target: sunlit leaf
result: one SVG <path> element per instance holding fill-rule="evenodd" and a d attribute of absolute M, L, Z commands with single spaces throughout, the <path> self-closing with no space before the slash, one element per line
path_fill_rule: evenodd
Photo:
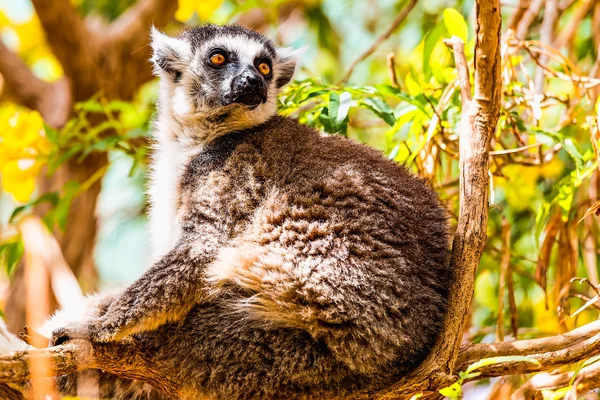
<path fill-rule="evenodd" d="M 460 37 L 465 43 L 467 40 L 468 27 L 464 18 L 457 10 L 450 8 L 446 8 L 443 13 L 444 23 L 450 35 Z"/>

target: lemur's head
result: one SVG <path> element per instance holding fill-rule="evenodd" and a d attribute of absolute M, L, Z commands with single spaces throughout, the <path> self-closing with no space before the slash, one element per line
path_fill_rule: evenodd
<path fill-rule="evenodd" d="M 257 32 L 235 25 L 222 26 L 204 25 L 183 31 L 178 37 L 170 37 L 152 28 L 153 61 L 156 74 L 161 78 L 160 109 L 162 118 L 167 118 L 175 137 L 192 139 L 205 142 L 230 131 L 243 129 L 263 123 L 276 113 L 276 100 L 279 89 L 291 80 L 296 66 L 296 58 L 293 51 L 275 47 L 271 41 Z"/>

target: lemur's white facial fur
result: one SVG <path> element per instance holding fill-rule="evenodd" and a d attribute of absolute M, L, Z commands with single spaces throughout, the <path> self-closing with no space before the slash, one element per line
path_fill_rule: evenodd
<path fill-rule="evenodd" d="M 227 132 L 243 129 L 263 123 L 276 113 L 276 100 L 279 89 L 291 80 L 296 66 L 296 57 L 293 51 L 275 47 L 272 42 L 259 33 L 234 25 L 225 26 L 205 25 L 186 30 L 177 37 L 170 37 L 152 28 L 153 62 L 155 66 L 155 72 L 160 78 L 160 124 L 168 123 L 172 135 L 185 143 L 196 145 L 206 143 Z M 216 54 L 218 63 L 213 63 Z"/>

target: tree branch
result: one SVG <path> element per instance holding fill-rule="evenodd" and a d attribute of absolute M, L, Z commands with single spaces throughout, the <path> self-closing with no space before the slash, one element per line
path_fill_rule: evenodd
<path fill-rule="evenodd" d="M 472 99 L 470 77 L 468 66 L 464 49 L 464 42 L 459 37 L 453 36 L 452 38 L 444 40 L 445 44 L 453 49 L 455 62 L 458 75 L 458 82 L 460 89 L 461 100 L 464 104 L 468 104 Z"/>
<path fill-rule="evenodd" d="M 347 82 L 354 70 L 356 66 L 370 56 L 382 43 L 386 41 L 406 18 L 417 2 L 417 0 L 409 0 L 409 2 L 396 17 L 385 31 L 376 39 L 374 43 L 353 62 L 344 74 L 338 84 L 341 84 Z"/>
<path fill-rule="evenodd" d="M 434 391 L 441 387 L 447 386 L 454 380 L 452 376 L 472 300 L 475 275 L 486 242 L 488 213 L 490 140 L 494 135 L 500 112 L 501 82 L 501 55 L 500 51 L 501 27 L 500 0 L 476 0 L 474 80 L 475 84 L 474 97 L 470 97 L 469 74 L 459 45 L 455 59 L 460 78 L 462 100 L 459 168 L 460 172 L 460 214 L 453 242 L 450 264 L 453 273 L 447 314 L 441 334 L 426 360 L 413 372 L 380 395 L 381 399 L 391 399 L 422 392 Z"/>
<path fill-rule="evenodd" d="M 37 78 L 19 56 L 10 50 L 0 41 L 0 73 L 3 77 L 2 96 L 39 112 L 47 123 L 54 128 L 62 126 L 67 120 L 71 104 L 70 92 L 66 80 L 62 79 L 54 83 L 49 83 Z"/>
<path fill-rule="evenodd" d="M 597 2 L 597 0 L 586 0 L 575 10 L 566 27 L 563 28 L 555 39 L 553 47 L 559 49 L 565 46 L 570 54 L 573 46 L 573 42 L 577 31 L 581 24 L 581 21 L 591 14 L 593 8 Z"/>
<path fill-rule="evenodd" d="M 108 41 L 115 45 L 127 45 L 131 51 L 135 51 L 141 46 L 146 45 L 148 41 L 149 29 L 151 25 L 162 27 L 167 25 L 172 19 L 177 7 L 177 3 L 170 0 L 139 0 L 110 25 L 107 33 Z"/>
<path fill-rule="evenodd" d="M 120 81 L 118 86 L 113 87 L 119 98 L 127 99 L 132 97 L 141 85 L 153 79 L 152 69 L 149 62 L 151 51 L 149 44 L 149 33 L 151 24 L 160 28 L 165 26 L 173 19 L 177 6 L 177 2 L 170 0 L 139 0 L 108 27 L 106 34 L 99 39 L 99 46 L 104 59 L 109 60 L 112 65 L 120 69 L 117 73 L 125 78 Z"/>
<path fill-rule="evenodd" d="M 524 400 L 532 398 L 535 392 L 545 389 L 556 389 L 569 386 L 575 375 L 574 371 L 560 374 L 549 374 L 545 373 L 536 375 L 514 392 L 511 398 L 513 400 Z M 578 373 L 573 383 L 577 391 L 583 391 L 593 389 L 600 387 L 600 363 L 596 363 L 581 369 Z"/>
<path fill-rule="evenodd" d="M 0 357 L 0 383 L 27 382 L 33 377 L 29 365 L 41 359 L 51 366 L 50 370 L 46 371 L 48 377 L 63 375 L 87 369 L 96 369 L 115 374 L 121 377 L 132 379 L 141 380 L 154 386 L 166 394 L 169 394 L 178 399 L 183 386 L 181 382 L 178 382 L 156 370 L 153 363 L 145 358 L 140 350 L 139 345 L 134 339 L 124 340 L 124 341 L 105 344 L 96 343 L 92 344 L 88 341 L 82 340 L 73 340 L 63 345 L 41 349 L 32 349 L 25 351 L 19 351 Z"/>
<path fill-rule="evenodd" d="M 96 47 L 96 39 L 86 28 L 84 22 L 72 4 L 70 0 L 31 0 L 34 6 L 43 28 L 49 45 L 63 68 L 67 77 L 77 83 L 72 89 L 77 92 L 82 91 L 81 95 L 76 98 L 90 98 L 98 89 L 98 53 Z"/>
<path fill-rule="evenodd" d="M 21 351 L 0 357 L 0 383 L 14 383 L 28 381 L 32 376 L 28 365 L 34 357 L 45 359 L 51 367 L 48 376 L 67 374 L 87 369 L 100 369 L 125 378 L 137 379 L 149 383 L 166 392 L 175 394 L 180 392 L 182 386 L 180 382 L 174 381 L 154 369 L 153 365 L 144 357 L 136 341 L 132 339 L 108 344 L 91 344 L 87 341 L 75 340 L 63 345 L 50 348 Z M 553 370 L 600 354 L 600 321 L 596 321 L 561 335 L 536 339 L 484 344 L 469 344 L 461 347 L 454 371 L 464 371 L 472 364 L 485 358 L 512 356 L 525 356 L 538 361 L 539 365 L 531 362 L 511 360 L 484 366 L 477 369 L 480 375 L 472 379 L 477 380 L 493 377 Z M 434 388 L 440 383 L 433 381 L 413 381 L 401 393 L 417 393 L 424 390 Z M 578 375 L 585 377 L 585 382 L 598 383 L 600 370 L 586 367 Z M 560 375 L 551 381 L 566 387 L 573 373 Z M 535 380 L 528 385 L 538 387 L 541 383 Z M 595 376 L 592 381 L 591 371 L 596 371 Z M 543 380 L 545 385 L 549 385 L 548 380 Z"/>
<path fill-rule="evenodd" d="M 491 1 L 477 0 L 476 5 L 476 35 L 474 69 L 474 95 L 471 100 L 467 85 L 468 73 L 464 60 L 457 59 L 456 64 L 464 70 L 458 74 L 461 80 L 462 108 L 461 116 L 460 155 L 460 215 L 452 247 L 451 262 L 454 273 L 449 302 L 449 314 L 446 320 L 443 332 L 430 357 L 433 363 L 448 362 L 448 371 L 452 371 L 460 345 L 473 294 L 473 285 L 476 272 L 486 241 L 488 212 L 489 180 L 489 160 L 490 142 L 495 132 L 500 110 L 501 83 L 501 56 L 500 52 L 501 20 L 499 1 Z M 459 53 L 457 58 L 463 57 Z"/>
<path fill-rule="evenodd" d="M 455 368 L 456 371 L 464 371 L 473 363 L 485 358 L 508 356 L 527 356 L 538 361 L 540 365 L 522 361 L 508 361 L 487 366 L 477 370 L 481 375 L 476 379 L 513 374 L 518 374 L 552 370 L 558 367 L 574 363 L 600 354 L 600 321 L 595 321 L 561 335 L 528 340 L 519 340 L 511 342 L 471 344 L 462 346 Z"/>

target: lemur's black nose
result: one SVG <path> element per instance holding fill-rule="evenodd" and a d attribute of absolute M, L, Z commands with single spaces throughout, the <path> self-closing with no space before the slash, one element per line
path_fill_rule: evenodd
<path fill-rule="evenodd" d="M 259 76 L 255 74 L 250 74 L 247 76 L 247 80 L 248 84 L 253 86 L 256 85 L 260 88 L 262 88 L 264 85 L 264 80 Z"/>
<path fill-rule="evenodd" d="M 242 89 L 251 89 L 255 88 L 262 89 L 265 85 L 264 79 L 256 73 L 252 71 L 246 71 L 240 75 L 238 84 L 240 85 Z"/>
<path fill-rule="evenodd" d="M 241 103 L 250 106 L 256 106 L 267 101 L 267 86 L 264 78 L 255 70 L 250 68 L 247 68 L 232 80 L 231 86 L 233 102 L 236 103 Z"/>

